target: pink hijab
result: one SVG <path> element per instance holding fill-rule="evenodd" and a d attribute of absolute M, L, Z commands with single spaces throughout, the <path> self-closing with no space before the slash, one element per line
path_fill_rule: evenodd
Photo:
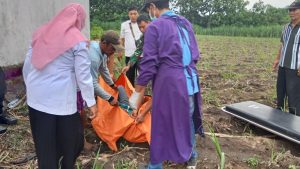
<path fill-rule="evenodd" d="M 74 46 L 78 43 L 84 41 L 88 41 L 81 32 L 85 25 L 86 14 L 84 8 L 79 4 L 73 3 L 69 4 L 63 9 L 51 20 L 47 23 L 38 28 L 34 33 L 32 39 L 32 59 L 31 61 L 35 68 L 40 70 L 59 56 Z"/>

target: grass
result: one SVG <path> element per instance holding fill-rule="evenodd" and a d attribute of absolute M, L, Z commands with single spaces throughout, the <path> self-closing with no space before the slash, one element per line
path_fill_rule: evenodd
<path fill-rule="evenodd" d="M 100 163 L 98 163 L 98 162 L 99 157 L 100 153 L 101 146 L 98 150 L 93 162 L 92 168 L 90 169 L 103 169 L 104 167 L 104 165 Z M 79 162 L 76 163 L 76 168 L 79 169 L 83 168 L 81 167 Z"/>
<path fill-rule="evenodd" d="M 118 160 L 114 165 L 114 169 L 130 169 L 137 168 L 137 161 L 122 160 Z"/>
<path fill-rule="evenodd" d="M 231 71 L 229 72 L 221 72 L 221 77 L 224 79 L 237 79 L 239 76 L 239 74 Z"/>
<path fill-rule="evenodd" d="M 279 148 L 279 149 L 276 147 L 274 141 L 271 146 L 271 151 L 270 162 L 271 164 L 275 164 L 276 165 L 279 161 L 283 159 L 284 157 L 285 152 L 286 152 L 284 147 Z"/>
<path fill-rule="evenodd" d="M 220 161 L 219 163 L 219 167 L 220 169 L 224 169 L 225 167 L 225 153 L 222 151 L 221 146 L 216 135 L 215 134 L 213 127 L 206 123 L 208 126 L 208 128 L 210 132 L 211 136 L 210 136 L 213 143 L 214 144 L 217 155 Z"/>
<path fill-rule="evenodd" d="M 281 35 L 282 30 L 283 26 L 279 25 L 265 26 L 260 26 L 252 27 L 254 26 L 246 27 L 226 26 L 217 27 L 213 28 L 202 28 L 196 25 L 194 25 L 194 29 L 197 34 L 204 35 L 209 35 L 228 36 L 232 36 L 251 37 L 274 37 L 279 38 Z"/>
<path fill-rule="evenodd" d="M 280 42 L 278 38 L 229 37 L 223 36 L 206 36 L 200 35 L 196 37 L 199 41 L 199 47 L 202 54 L 202 58 L 198 64 L 201 79 L 201 83 L 203 94 L 203 104 L 204 110 L 208 107 L 220 107 L 227 104 L 246 100 L 261 101 L 265 102 L 269 105 L 274 106 L 273 100 L 276 96 L 275 90 L 276 80 L 276 73 L 272 72 L 271 66 L 277 53 Z M 9 165 L 9 161 L 15 158 L 22 157 L 27 152 L 32 152 L 34 148 L 31 137 L 29 123 L 27 118 L 21 117 L 17 126 L 11 126 L 9 131 L 0 138 L 0 145 L 4 148 L 0 153 L 0 164 Z M 128 160 L 119 158 L 118 160 L 110 159 L 109 164 L 114 163 L 115 167 L 124 168 L 135 164 Z M 90 166 L 95 168 L 98 164 L 96 162 L 99 157 L 99 153 L 83 158 L 93 159 Z M 255 155 L 254 157 L 247 159 L 247 164 L 254 166 L 260 161 Z M 115 74 L 118 75 L 124 63 L 124 59 L 120 62 L 116 61 Z M 269 160 L 274 159 L 277 153 L 274 150 L 273 154 L 268 153 L 265 157 Z M 33 159 L 29 165 L 33 168 L 37 166 Z M 219 158 L 223 156 L 222 151 L 216 150 Z M 252 131 L 248 129 L 244 131 L 252 136 Z M 226 156 L 228 164 L 233 157 Z M 214 163 L 222 164 L 222 160 Z M 76 167 L 81 168 L 79 162 Z M 218 149 L 218 145 L 216 141 L 216 149 Z M 5 151 L 10 153 L 6 155 Z M 98 165 L 101 169 L 101 164 Z M 126 146 L 125 143 L 122 147 Z M 291 167 L 293 166 L 291 162 Z"/>
<path fill-rule="evenodd" d="M 288 168 L 289 169 L 299 169 L 300 167 L 300 166 L 293 165 L 289 165 Z"/>
<path fill-rule="evenodd" d="M 202 96 L 205 104 L 215 105 L 216 106 L 220 106 L 220 103 L 218 99 L 217 93 L 212 90 L 208 90 L 202 93 L 204 94 Z"/>
<path fill-rule="evenodd" d="M 219 107 L 226 104 L 231 103 L 229 99 L 235 102 L 240 101 L 244 101 L 239 99 L 240 98 L 266 103 L 271 106 L 275 106 L 276 90 L 276 79 L 277 73 L 273 71 L 272 66 L 275 56 L 276 58 L 280 43 L 280 38 L 267 38 L 245 37 L 210 36 L 197 35 L 200 52 L 201 50 L 201 59 L 198 65 L 199 73 L 200 71 L 201 84 L 203 91 L 203 98 L 204 106 L 210 107 L 217 106 Z M 226 95 L 224 95 L 224 90 L 226 90 Z"/>
<path fill-rule="evenodd" d="M 238 26 L 225 26 L 210 28 L 202 28 L 198 25 L 194 25 L 194 30 L 196 34 L 203 35 L 224 36 L 230 36 L 251 37 L 256 37 L 279 38 L 281 35 L 282 30 L 283 26 L 281 25 L 260 26 L 236 27 Z M 100 27 L 101 31 L 105 30 L 112 30 L 119 31 L 121 26 L 121 22 L 120 21 L 110 22 L 103 22 L 93 21 L 91 24 L 91 34 L 93 31 L 93 36 L 97 28 L 98 31 Z"/>
<path fill-rule="evenodd" d="M 97 159 L 99 158 L 100 152 L 100 148 L 102 147 L 100 147 L 97 152 L 96 156 L 94 160 L 92 169 L 102 169 L 103 167 L 103 165 L 101 165 L 97 164 Z"/>
<path fill-rule="evenodd" d="M 247 123 L 244 128 L 243 132 L 245 136 L 253 136 L 253 131 L 250 127 L 250 125 L 251 124 Z"/>
<path fill-rule="evenodd" d="M 254 168 L 258 167 L 259 163 L 259 159 L 255 154 L 254 156 L 247 159 L 246 162 L 249 167 Z"/>
<path fill-rule="evenodd" d="M 8 157 L 9 153 L 10 152 L 4 151 L 0 153 L 0 164 L 2 162 Z"/>

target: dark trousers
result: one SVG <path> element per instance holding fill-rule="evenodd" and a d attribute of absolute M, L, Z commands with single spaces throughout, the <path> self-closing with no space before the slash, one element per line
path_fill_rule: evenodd
<path fill-rule="evenodd" d="M 0 66 L 0 116 L 3 112 L 3 103 L 6 91 L 5 75 L 3 70 Z"/>
<path fill-rule="evenodd" d="M 277 82 L 276 88 L 277 90 L 277 108 L 283 110 L 285 106 L 286 90 L 286 86 L 285 69 L 283 67 L 279 67 L 278 71 Z"/>
<path fill-rule="evenodd" d="M 80 114 L 76 113 L 72 115 L 62 116 L 58 116 L 45 113 L 34 109 L 29 106 L 29 115 L 31 127 L 33 138 L 35 145 L 36 152 L 38 159 L 38 169 L 58 169 L 60 165 L 61 169 L 74 169 L 75 162 L 81 151 L 83 147 L 84 140 L 83 129 L 80 118 Z"/>
<path fill-rule="evenodd" d="M 297 75 L 297 70 L 293 70 L 285 68 L 284 67 L 285 71 L 286 89 L 288 99 L 289 111 L 290 113 L 295 114 L 298 116 L 300 116 L 300 77 L 298 76 Z"/>
<path fill-rule="evenodd" d="M 137 63 L 136 63 L 130 67 L 126 74 L 127 77 L 133 86 L 135 85 L 135 79 L 137 71 Z M 126 65 L 127 65 L 130 59 L 130 57 L 126 57 L 125 61 Z"/>
<path fill-rule="evenodd" d="M 3 107 L 4 95 L 1 95 L 0 98 L 0 117 L 3 113 Z"/>

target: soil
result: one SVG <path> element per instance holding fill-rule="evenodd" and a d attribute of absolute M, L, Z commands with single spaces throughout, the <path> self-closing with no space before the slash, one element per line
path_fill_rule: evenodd
<path fill-rule="evenodd" d="M 206 136 L 204 139 L 197 136 L 197 148 L 199 155 L 197 168 L 202 169 L 218 169 L 220 161 L 217 155 L 215 147 L 211 140 L 210 133 L 208 127 L 210 126 L 216 134 L 222 150 L 225 154 L 225 168 L 232 169 L 241 169 L 256 168 L 265 169 L 300 168 L 300 145 L 294 143 L 274 135 L 270 133 L 229 115 L 223 112 L 220 108 L 226 105 L 243 101 L 252 100 L 275 108 L 276 98 L 275 86 L 276 82 L 276 73 L 272 69 L 273 60 L 277 53 L 280 39 L 254 38 L 228 37 L 209 36 L 199 36 L 199 43 L 202 55 L 202 58 L 199 65 L 199 69 L 203 100 L 203 118 L 205 126 Z M 149 147 L 146 143 L 140 144 L 129 143 L 122 139 L 119 140 L 118 144 L 120 151 L 114 153 L 97 137 L 91 128 L 86 128 L 86 138 L 89 143 L 92 143 L 92 147 L 87 147 L 91 150 L 84 150 L 78 160 L 78 168 L 84 168 L 88 169 L 98 165 L 108 169 L 115 168 L 137 168 L 140 164 L 149 162 Z M 26 106 L 23 105 L 9 112 L 20 120 L 16 126 L 9 126 L 8 131 L 4 134 L 0 135 L 0 168 L 36 168 L 38 162 L 34 156 L 34 147 L 31 135 Z M 21 98 L 24 94 L 24 87 L 20 79 L 8 82 L 9 89 L 6 100 L 10 101 L 17 97 Z M 184 164 L 174 164 L 170 162 L 165 162 L 163 167 L 173 169 L 182 169 L 186 167 Z"/>

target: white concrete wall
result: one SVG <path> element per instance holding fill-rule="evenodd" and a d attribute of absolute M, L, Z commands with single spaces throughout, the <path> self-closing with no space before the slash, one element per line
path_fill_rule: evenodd
<path fill-rule="evenodd" d="M 33 31 L 37 28 L 42 24 L 50 20 L 59 11 L 66 5 L 71 2 L 77 2 L 81 4 L 85 7 L 87 13 L 86 26 L 83 32 L 88 38 L 89 36 L 90 25 L 89 20 L 89 0 L 0 0 L 0 61 L 0 66 L 9 66 L 19 64 L 23 62 L 27 49 L 30 44 L 31 38 Z"/>

